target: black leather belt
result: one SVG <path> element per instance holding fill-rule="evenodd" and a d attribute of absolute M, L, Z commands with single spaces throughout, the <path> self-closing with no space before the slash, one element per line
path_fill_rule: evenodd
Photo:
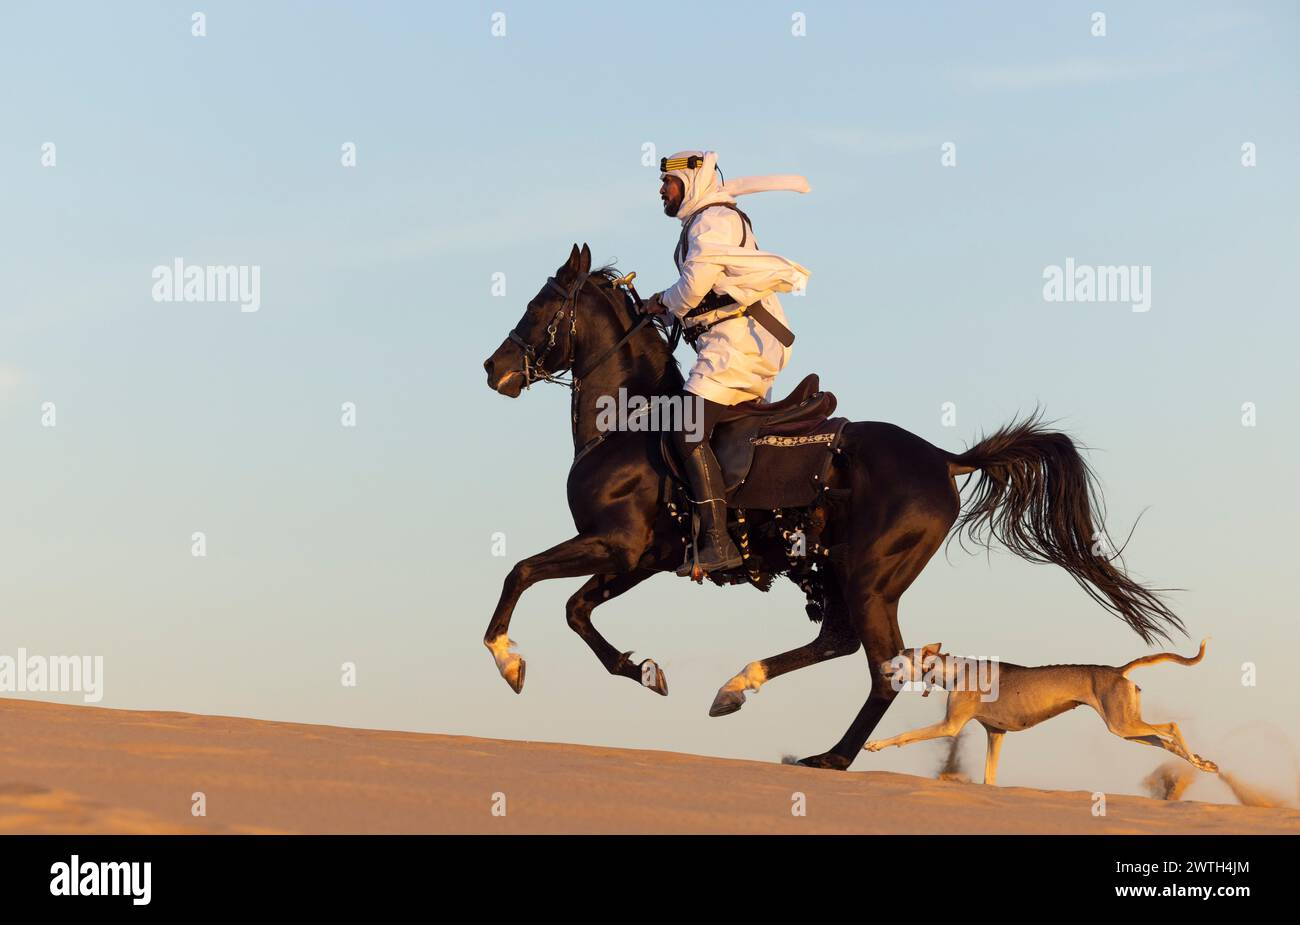
<path fill-rule="evenodd" d="M 744 307 L 711 291 L 697 307 L 687 312 L 684 317 L 686 321 L 704 314 L 716 311 L 724 311 L 731 308 L 738 309 L 736 313 L 707 324 L 687 325 L 684 333 L 687 340 L 693 344 L 698 337 L 711 328 L 722 322 L 745 316 L 751 317 L 763 327 L 786 348 L 791 347 L 795 339 L 795 335 L 759 302 Z"/>

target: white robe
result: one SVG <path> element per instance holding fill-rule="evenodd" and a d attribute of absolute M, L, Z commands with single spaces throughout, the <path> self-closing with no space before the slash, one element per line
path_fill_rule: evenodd
<path fill-rule="evenodd" d="M 743 221 L 735 210 L 714 204 L 735 202 L 735 196 L 773 190 L 810 191 L 806 179 L 797 175 L 741 177 L 723 183 L 716 172 L 717 153 L 687 151 L 673 155 L 670 161 L 696 154 L 702 158 L 703 166 L 666 171 L 683 182 L 684 197 L 677 214 L 684 223 L 689 222 L 686 253 L 679 267 L 681 275 L 677 283 L 661 294 L 662 303 L 680 319 L 710 292 L 716 292 L 745 307 L 759 302 L 780 322 L 789 326 L 776 294 L 804 286 L 810 274 L 806 268 L 778 255 L 760 251 L 751 228 L 746 235 Z M 758 398 L 769 398 L 774 379 L 787 363 L 791 352 L 758 322 L 746 316 L 719 322 L 696 340 L 697 359 L 684 386 L 688 391 L 719 404 L 732 405 Z M 709 322 L 739 310 L 735 307 L 695 317 L 691 323 Z"/>
<path fill-rule="evenodd" d="M 688 245 L 678 282 L 662 294 L 663 304 L 679 319 L 698 304 L 712 290 L 745 305 L 760 302 L 778 321 L 789 326 L 775 291 L 788 291 L 790 271 L 807 273 L 798 265 L 759 251 L 752 231 L 746 235 L 745 248 L 739 248 L 744 222 L 732 208 L 706 206 L 688 230 Z M 694 346 L 698 356 L 684 387 L 692 393 L 719 404 L 729 405 L 769 396 L 776 375 L 785 367 L 792 352 L 750 316 L 724 320 L 701 335 Z M 737 311 L 733 308 L 693 318 L 692 323 L 710 321 Z M 771 268 L 772 257 L 788 266 Z"/>

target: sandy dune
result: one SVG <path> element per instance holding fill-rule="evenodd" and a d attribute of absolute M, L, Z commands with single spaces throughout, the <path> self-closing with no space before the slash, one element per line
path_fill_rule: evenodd
<path fill-rule="evenodd" d="M 949 783 L 884 772 L 841 773 L 672 753 L 351 729 L 166 712 L 135 712 L 0 698 L 0 833 L 286 832 L 291 833 L 1101 833 L 1300 833 L 1300 812 L 1110 796 L 1105 818 L 1092 816 L 1090 794 Z M 192 793 L 206 794 L 207 817 L 191 816 Z M 805 794 L 807 815 L 792 816 L 792 794 Z M 506 816 L 493 816 L 494 794 L 504 794 Z"/>

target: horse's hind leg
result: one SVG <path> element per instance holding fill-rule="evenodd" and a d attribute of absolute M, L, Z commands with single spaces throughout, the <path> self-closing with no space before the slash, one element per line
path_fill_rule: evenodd
<path fill-rule="evenodd" d="M 897 655 L 903 649 L 903 642 L 897 626 L 897 603 L 873 596 L 863 607 L 859 635 L 864 644 L 869 665 L 871 689 L 867 699 L 843 737 L 830 751 L 803 759 L 798 763 L 812 767 L 839 770 L 847 770 L 898 693 L 879 670 L 879 665 Z"/>
<path fill-rule="evenodd" d="M 661 668 L 650 658 L 637 663 L 630 659 L 631 652 L 620 652 L 598 632 L 591 621 L 591 613 L 599 604 L 625 593 L 656 573 L 648 569 L 641 569 L 633 572 L 616 575 L 597 575 L 588 580 L 568 601 L 566 607 L 568 625 L 587 643 L 609 673 L 629 678 L 662 695 L 667 695 L 668 691 L 666 678 Z"/>
<path fill-rule="evenodd" d="M 828 606 L 817 637 L 805 645 L 778 655 L 750 663 L 720 688 L 709 711 L 709 716 L 716 717 L 736 712 L 745 704 L 745 691 L 758 691 L 762 684 L 786 673 L 828 660 L 853 654 L 861 647 L 860 639 L 848 619 L 846 607 L 837 589 L 828 589 L 827 600 Z"/>
<path fill-rule="evenodd" d="M 888 678 L 881 673 L 880 665 L 895 657 L 904 646 L 897 618 L 898 600 L 940 547 L 955 517 L 957 498 L 953 497 L 940 496 L 935 507 L 905 509 L 897 514 L 888 497 L 867 502 L 854 512 L 854 522 L 870 531 L 865 539 L 855 540 L 851 548 L 849 561 L 841 573 L 851 620 L 867 653 L 871 684 L 871 692 L 846 733 L 830 751 L 800 760 L 803 765 L 845 771 L 852 763 L 897 695 Z M 865 486 L 854 485 L 855 494 L 870 499 Z M 952 514 L 945 516 L 940 505 L 946 501 L 952 506 Z M 889 517 L 883 525 L 871 521 Z M 947 491 L 946 481 L 938 483 Z"/>

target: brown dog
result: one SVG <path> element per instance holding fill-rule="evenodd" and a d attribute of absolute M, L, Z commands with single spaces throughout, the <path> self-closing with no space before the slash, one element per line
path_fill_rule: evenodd
<path fill-rule="evenodd" d="M 1198 664 L 1205 655 L 1207 639 L 1202 641 L 1197 656 L 1188 658 L 1170 652 L 1140 657 L 1121 667 L 1086 665 L 1059 665 L 1029 667 L 993 662 L 995 698 L 983 691 L 964 689 L 957 681 L 970 666 L 972 661 L 940 654 L 940 644 L 923 647 L 918 660 L 909 649 L 878 668 L 898 688 L 905 682 L 933 681 L 949 692 L 946 716 L 940 723 L 882 740 L 869 742 L 863 747 L 869 752 L 938 737 L 956 736 L 971 719 L 979 721 L 989 734 L 984 783 L 995 784 L 998 758 L 1004 732 L 1025 730 L 1077 706 L 1087 705 L 1096 710 L 1112 733 L 1129 740 L 1164 748 L 1203 771 L 1217 773 L 1217 765 L 1191 752 L 1176 723 L 1150 724 L 1142 720 L 1138 686 L 1125 676 L 1137 667 L 1171 661 L 1188 666 Z"/>

